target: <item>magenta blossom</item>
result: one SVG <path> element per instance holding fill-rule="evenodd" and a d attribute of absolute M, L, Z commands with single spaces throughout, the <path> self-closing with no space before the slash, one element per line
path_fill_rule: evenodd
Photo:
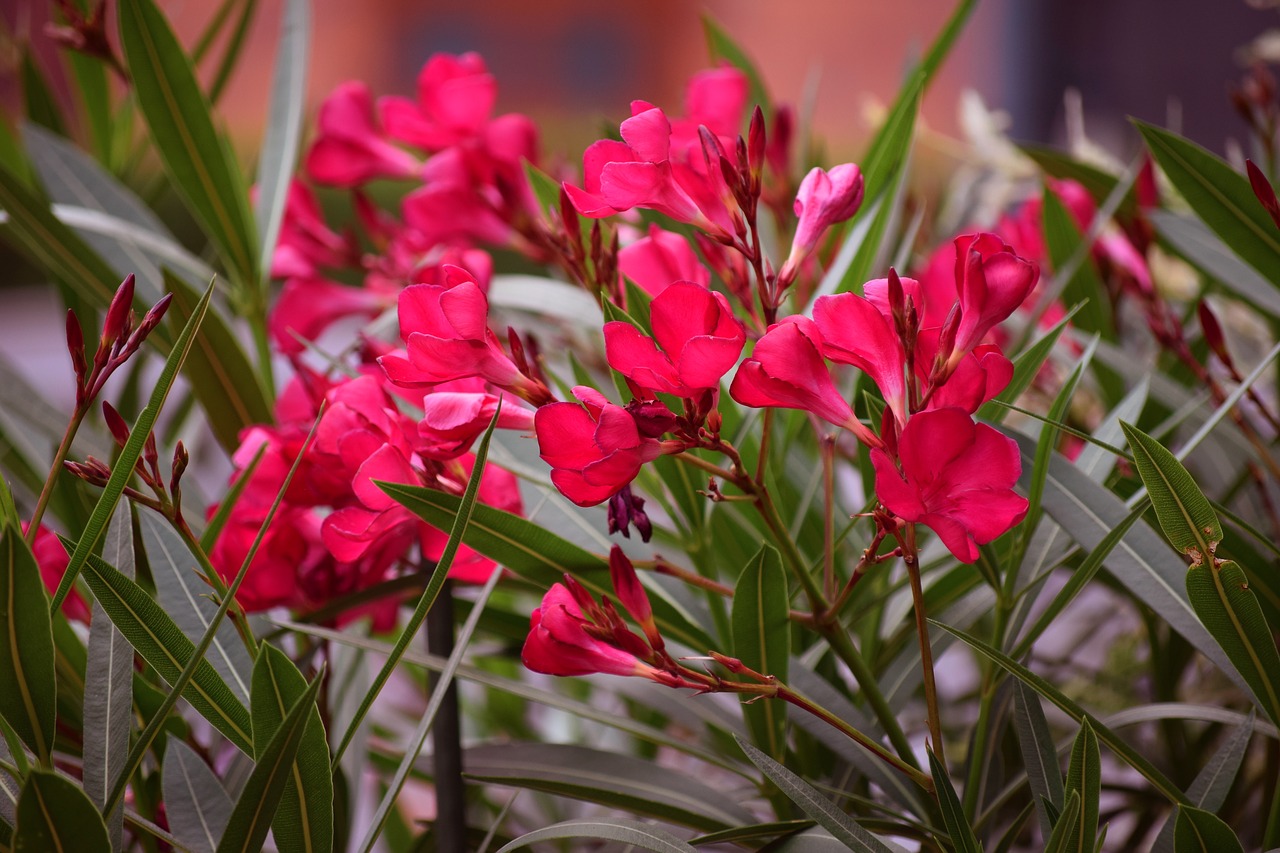
<path fill-rule="evenodd" d="M 955 347 L 949 363 L 955 364 L 965 354 L 981 343 L 989 330 L 1012 314 L 1028 296 L 1038 279 L 1038 265 L 1014 254 L 1010 247 L 992 233 L 959 236 L 955 241 L 956 251 L 955 282 L 961 312 Z"/>
<path fill-rule="evenodd" d="M 709 286 L 710 274 L 706 267 L 702 265 L 693 249 L 684 237 L 651 224 L 646 236 L 622 247 L 618 254 L 618 266 L 620 274 L 630 279 L 651 296 L 657 296 L 674 281 L 689 281 L 704 287 Z"/>
<path fill-rule="evenodd" d="M 831 226 L 851 218 L 860 207 L 864 193 L 864 179 L 857 164 L 847 163 L 836 166 L 829 171 L 814 167 L 801 182 L 794 204 L 794 211 L 799 220 L 794 237 L 790 254 L 793 259 L 814 250 L 825 233 Z"/>
<path fill-rule="evenodd" d="M 745 331 L 723 296 L 691 282 L 674 282 L 651 302 L 652 339 L 629 323 L 615 320 L 604 325 L 607 358 L 611 366 L 643 388 L 684 398 L 695 399 L 719 386 L 720 378 L 734 366 L 745 342 Z"/>
<path fill-rule="evenodd" d="M 552 585 L 544 597 L 541 606 L 532 612 L 530 628 L 522 653 L 524 665 L 532 671 L 561 676 L 572 676 L 600 673 L 628 676 L 655 677 L 659 672 L 632 654 L 588 632 L 587 627 L 602 628 L 587 618 L 572 594 L 562 583 Z"/>
<path fill-rule="evenodd" d="M 852 431 L 864 444 L 879 448 L 884 442 L 857 419 L 848 403 L 836 387 L 822 355 L 824 343 L 822 334 L 815 322 L 798 314 L 773 325 L 756 344 L 751 356 L 740 364 L 730 388 L 730 395 L 738 402 L 751 407 L 782 407 L 806 410 L 836 425 Z"/>
<path fill-rule="evenodd" d="M 903 424 L 907 421 L 906 357 L 903 345 L 891 323 L 872 302 L 852 292 L 820 297 L 814 303 L 814 321 L 822 335 L 822 352 L 829 360 L 855 366 L 867 374 L 877 385 L 898 423 Z"/>
<path fill-rule="evenodd" d="M 445 390 L 445 386 L 439 386 L 422 399 L 423 418 L 419 421 L 417 449 L 422 455 L 436 459 L 452 459 L 465 453 L 488 426 L 502 397 L 479 389 L 469 390 Z M 503 401 L 496 427 L 530 432 L 533 428 L 535 413 L 508 395 Z M 448 385 L 480 385 L 474 379 Z"/>
<path fill-rule="evenodd" d="M 956 558 L 970 564 L 978 558 L 978 546 L 993 541 L 1023 519 L 1029 503 L 1012 489 L 1022 470 L 1017 444 L 990 427 L 975 423 L 967 413 L 957 408 L 943 408 L 916 413 L 902 431 L 897 444 L 901 470 L 885 450 L 873 449 L 870 456 L 876 473 L 876 493 L 883 505 L 905 521 L 922 523 L 932 529 Z"/>
<path fill-rule="evenodd" d="M 437 151 L 463 141 L 479 133 L 488 121 L 497 97 L 497 83 L 487 71 L 483 58 L 478 53 L 466 53 L 461 55 L 435 54 L 423 66 L 417 80 L 417 102 L 394 96 L 380 97 L 378 105 L 383 123 L 389 136 L 427 151 Z"/>
<path fill-rule="evenodd" d="M 564 402 L 546 405 L 538 409 L 534 421 L 541 458 L 552 467 L 551 480 L 561 493 L 580 506 L 593 506 L 610 498 L 635 478 L 643 464 L 661 455 L 682 452 L 685 444 L 676 440 L 659 440 L 663 426 L 652 427 L 663 419 L 653 418 L 637 419 L 628 409 L 612 404 L 596 390 L 585 386 L 576 386 L 572 391 L 582 405 Z"/>
<path fill-rule="evenodd" d="M 376 178 L 407 178 L 417 174 L 422 166 L 415 157 L 390 143 L 375 122 L 372 98 L 366 84 L 353 81 L 339 85 L 326 99 L 319 110 L 317 121 L 319 134 L 306 155 L 306 170 L 316 182 L 333 186 L 354 187 Z"/>

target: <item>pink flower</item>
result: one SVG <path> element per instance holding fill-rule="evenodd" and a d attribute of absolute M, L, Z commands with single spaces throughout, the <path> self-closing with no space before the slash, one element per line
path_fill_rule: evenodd
<path fill-rule="evenodd" d="M 871 458 L 876 474 L 876 493 L 882 503 L 903 520 L 924 524 L 934 531 L 954 556 L 970 564 L 978 558 L 978 546 L 992 541 L 1021 521 L 1029 503 L 1011 489 L 1022 472 L 1017 444 L 988 426 L 974 423 L 968 414 L 956 407 L 924 411 L 914 415 L 902 431 L 897 445 L 901 471 L 884 449 L 872 448 Z"/>
<path fill-rule="evenodd" d="M 371 94 L 365 84 L 353 81 L 339 85 L 326 99 L 320 108 L 317 121 L 319 133 L 306 156 L 306 170 L 316 182 L 335 186 L 354 187 L 380 177 L 401 178 L 412 177 L 418 173 L 421 165 L 416 158 L 387 141 L 382 132 L 375 124 Z"/>
<path fill-rule="evenodd" d="M 794 204 L 794 212 L 799 219 L 790 254 L 792 258 L 813 251 L 828 228 L 853 216 L 860 207 L 864 192 L 864 179 L 857 164 L 848 163 L 836 166 L 828 172 L 818 167 L 813 168 L 801 182 Z"/>
<path fill-rule="evenodd" d="M 405 98 L 392 96 L 379 99 L 379 111 L 388 135 L 400 141 L 433 152 L 459 143 L 478 134 L 488 121 L 497 97 L 497 87 L 480 54 L 466 53 L 461 55 L 435 54 L 423 65 L 417 80 L 418 97 L 416 103 Z"/>
<path fill-rule="evenodd" d="M 69 556 L 60 539 L 56 534 L 42 524 L 38 528 L 32 547 L 32 552 L 37 564 L 42 581 L 51 595 L 58 588 L 69 563 Z M 62 610 L 65 616 L 70 620 L 88 624 L 90 620 L 90 608 L 78 591 L 73 587 L 63 603 Z M 29 523 L 24 521 L 21 525 L 21 533 L 25 537 L 29 529 Z"/>
<path fill-rule="evenodd" d="M 773 406 L 806 410 L 836 425 L 850 430 L 862 441 L 872 447 L 882 446 L 883 442 L 858 421 L 848 403 L 836 387 L 822 355 L 824 342 L 822 334 L 814 321 L 796 314 L 773 325 L 756 344 L 751 356 L 740 365 L 731 385 L 729 394 L 741 404 L 754 407 Z"/>
<path fill-rule="evenodd" d="M 651 224 L 647 236 L 622 247 L 618 254 L 618 267 L 621 275 L 629 278 L 650 295 L 656 297 L 673 281 L 687 281 L 707 287 L 710 281 L 709 271 L 701 263 L 687 240 L 679 234 L 661 229 L 655 224 Z"/>
<path fill-rule="evenodd" d="M 418 425 L 418 439 L 414 446 L 420 454 L 433 459 L 452 459 L 465 453 L 480 434 L 484 432 L 497 409 L 500 396 L 479 390 L 469 391 L 444 390 L 438 387 L 422 399 L 423 416 Z M 531 431 L 534 425 L 534 413 L 511 396 L 503 400 L 497 428 Z"/>
<path fill-rule="evenodd" d="M 530 630 L 522 652 L 523 663 L 532 671 L 561 676 L 571 676 L 600 673 L 628 676 L 654 677 L 658 671 L 641 661 L 633 654 L 588 633 L 585 626 L 597 627 L 584 616 L 581 608 L 564 585 L 557 583 L 548 590 L 540 607 L 531 613 Z"/>
<path fill-rule="evenodd" d="M 953 364 L 979 344 L 991 328 L 1008 317 L 1023 303 L 1038 279 L 1037 265 L 1014 254 L 1010 247 L 993 234 L 982 233 L 973 235 L 963 235 L 955 239 L 956 255 L 955 280 L 961 312 L 955 347 L 951 360 Z"/>
<path fill-rule="evenodd" d="M 359 262 L 359 250 L 352 240 L 341 236 L 327 226 L 313 194 L 301 181 L 295 179 L 290 184 L 276 248 L 272 259 L 271 274 L 272 278 L 315 277 L 322 268 L 353 266 Z"/>
<path fill-rule="evenodd" d="M 277 348 L 286 355 L 298 354 L 306 350 L 305 341 L 315 341 L 332 324 L 347 317 L 372 319 L 395 302 L 392 298 L 368 289 L 348 286 L 320 278 L 292 278 L 287 280 L 276 303 L 271 309 L 268 320 L 268 329 Z"/>
<path fill-rule="evenodd" d="M 643 388 L 684 398 L 697 398 L 704 392 L 718 388 L 721 378 L 736 362 L 745 342 L 745 332 L 723 296 L 691 282 L 674 282 L 651 302 L 651 317 L 654 337 L 647 337 L 634 326 L 624 321 L 606 322 L 604 329 L 607 358 L 611 366 Z"/>
<path fill-rule="evenodd" d="M 814 321 L 822 335 L 822 353 L 830 360 L 855 366 L 864 372 L 876 383 L 899 424 L 907 423 L 906 377 L 906 356 L 902 343 L 887 317 L 870 301 L 853 293 L 819 297 L 814 304 Z"/>
<path fill-rule="evenodd" d="M 540 403 L 550 398 L 542 384 L 525 376 L 503 350 L 496 336 L 488 327 L 488 301 L 474 278 L 460 267 L 445 266 L 441 268 L 442 285 L 413 285 L 401 292 L 398 303 L 401 335 L 407 346 L 407 358 L 388 354 L 378 360 L 393 383 L 411 387 L 431 386 L 452 380 L 476 376 L 526 399 Z"/>
<path fill-rule="evenodd" d="M 538 409 L 534 421 L 541 457 L 552 469 L 551 480 L 561 493 L 580 506 L 593 506 L 611 497 L 635 478 L 643 464 L 665 454 L 682 452 L 684 444 L 675 440 L 661 441 L 646 428 L 650 420 L 640 421 L 627 409 L 612 404 L 596 390 L 585 386 L 576 386 L 572 392 L 583 405 L 564 402 L 545 405 Z"/>

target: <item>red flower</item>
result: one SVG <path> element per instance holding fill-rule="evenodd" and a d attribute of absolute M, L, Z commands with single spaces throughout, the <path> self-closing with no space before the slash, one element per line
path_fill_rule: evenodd
<path fill-rule="evenodd" d="M 554 403 L 539 408 L 534 419 L 541 457 L 552 469 L 551 480 L 561 493 L 580 506 L 596 505 L 611 497 L 635 478 L 643 464 L 664 454 L 681 452 L 685 445 L 675 440 L 661 441 L 641 429 L 642 424 L 625 408 L 611 404 L 596 389 L 578 385 L 572 392 L 584 404 Z"/>
<path fill-rule="evenodd" d="M 905 423 L 907 411 L 906 386 L 906 356 L 902 343 L 887 317 L 870 301 L 853 293 L 819 297 L 814 304 L 814 321 L 822 334 L 822 352 L 829 360 L 855 366 L 864 372 L 876 383 L 898 422 Z"/>
<path fill-rule="evenodd" d="M 387 141 L 374 119 L 372 96 L 364 83 L 352 81 L 340 85 L 328 96 L 320 108 L 317 120 L 319 134 L 306 156 L 306 170 L 316 182 L 335 186 L 354 187 L 380 177 L 402 178 L 414 176 L 422 166 L 416 158 Z"/>
<path fill-rule="evenodd" d="M 740 322 L 734 317 L 725 297 L 694 283 L 681 281 L 673 283 L 651 302 L 652 339 L 629 323 L 620 320 L 606 323 L 604 329 L 607 358 L 611 366 L 643 388 L 684 398 L 697 398 L 704 392 L 718 388 L 720 380 L 735 364 L 745 342 L 745 332 Z"/>
<path fill-rule="evenodd" d="M 540 607 L 531 613 L 530 631 L 522 651 L 523 663 L 532 671 L 561 676 L 572 676 L 600 673 L 628 676 L 655 677 L 659 671 L 639 660 L 636 656 L 590 634 L 584 626 L 597 627 L 584 616 L 581 608 L 564 585 L 557 583 L 548 590 Z"/>
<path fill-rule="evenodd" d="M 32 545 L 32 552 L 38 566 L 42 580 L 51 594 L 59 587 L 69 562 L 69 556 L 61 541 L 57 535 L 41 524 Z M 90 620 L 90 608 L 76 589 L 72 589 L 62 605 L 63 614 L 70 620 L 88 624 Z M 21 529 L 24 538 L 29 529 L 29 522 L 22 522 Z"/>
<path fill-rule="evenodd" d="M 689 281 L 707 288 L 710 280 L 709 271 L 701 263 L 687 240 L 679 234 L 661 229 L 655 224 L 651 224 L 648 235 L 621 248 L 618 254 L 618 267 L 621 275 L 629 278 L 649 294 L 656 297 L 674 281 Z"/>
<path fill-rule="evenodd" d="M 380 98 L 378 105 L 382 121 L 389 136 L 428 151 L 437 151 L 463 141 L 479 133 L 487 123 L 497 97 L 496 82 L 488 72 L 481 56 L 475 52 L 459 55 L 435 54 L 424 64 L 417 79 L 418 99 L 414 102 L 402 97 L 391 96 Z"/>
<path fill-rule="evenodd" d="M 438 387 L 422 399 L 423 416 L 418 425 L 418 440 L 414 446 L 420 454 L 434 459 L 452 459 L 465 453 L 480 434 L 484 432 L 497 409 L 500 396 L 480 390 L 443 390 Z M 514 429 L 528 432 L 534 428 L 534 412 L 509 396 L 503 400 L 497 426 L 503 429 Z M 457 385 L 467 383 L 482 384 L 474 380 L 464 380 Z"/>
<path fill-rule="evenodd" d="M 915 413 L 899 437 L 898 449 L 901 471 L 884 449 L 872 449 L 871 458 L 876 474 L 876 493 L 882 503 L 903 520 L 924 524 L 936 533 L 953 555 L 970 564 L 978 558 L 978 546 L 993 541 L 1022 520 L 1029 503 L 1011 489 L 1022 471 L 1017 444 L 990 427 L 976 423 L 960 408 L 943 408 Z"/>
<path fill-rule="evenodd" d="M 880 447 L 883 441 L 858 421 L 848 403 L 836 387 L 822 355 L 824 342 L 821 331 L 812 320 L 796 314 L 772 326 L 755 346 L 751 356 L 740 365 L 730 388 L 730 394 L 737 402 L 754 407 L 774 406 L 806 410 L 836 425 L 848 429 L 869 446 Z"/>
<path fill-rule="evenodd" d="M 951 359 L 953 364 L 983 341 L 988 331 L 1008 317 L 1023 303 L 1039 278 L 1036 264 L 1015 255 L 1010 247 L 993 234 L 981 233 L 956 238 L 955 282 L 961 312 L 955 347 Z"/>

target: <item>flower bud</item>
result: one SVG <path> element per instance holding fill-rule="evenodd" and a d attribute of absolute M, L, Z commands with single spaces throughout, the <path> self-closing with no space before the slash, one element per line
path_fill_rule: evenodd
<path fill-rule="evenodd" d="M 1198 314 L 1202 332 L 1206 343 L 1210 349 L 1222 362 L 1226 366 L 1230 368 L 1233 362 L 1225 343 L 1225 337 L 1221 326 L 1213 311 L 1206 301 L 1202 299 L 1198 306 Z"/>
<path fill-rule="evenodd" d="M 134 292 L 135 276 L 130 273 L 121 284 L 114 295 L 107 312 L 104 322 L 102 336 L 102 346 L 108 347 L 119 338 L 128 333 L 130 322 Z"/>
<path fill-rule="evenodd" d="M 126 422 L 110 403 L 103 401 L 102 408 L 105 422 L 117 445 L 123 448 L 128 440 L 130 432 Z"/>
<path fill-rule="evenodd" d="M 764 116 L 760 106 L 756 104 L 751 117 L 748 134 L 748 164 L 753 176 L 758 179 L 763 168 L 767 144 Z"/>
<path fill-rule="evenodd" d="M 646 593 L 631 562 L 619 546 L 614 545 L 611 550 L 609 559 L 611 582 L 619 601 L 636 622 L 643 625 L 652 619 L 652 609 Z"/>
<path fill-rule="evenodd" d="M 677 417 L 664 403 L 658 400 L 645 400 L 633 399 L 625 408 L 634 419 L 639 433 L 648 438 L 657 438 L 670 431 L 676 426 Z"/>
<path fill-rule="evenodd" d="M 66 320 L 66 335 L 68 350 L 72 360 L 77 383 L 77 393 L 78 399 L 83 393 L 88 370 L 82 329 L 73 311 L 68 310 Z"/>
<path fill-rule="evenodd" d="M 799 219 L 792 245 L 791 256 L 808 253 L 814 250 L 828 228 L 853 216 L 860 207 L 864 193 L 864 179 L 857 164 L 848 163 L 836 166 L 828 172 L 815 166 L 801 182 L 794 204 L 794 211 Z"/>
<path fill-rule="evenodd" d="M 1248 175 L 1254 194 L 1277 226 L 1280 227 L 1280 203 L 1277 199 L 1276 193 L 1270 182 L 1258 167 L 1250 160 L 1246 160 Z"/>
<path fill-rule="evenodd" d="M 130 337 L 125 349 L 123 358 L 127 358 L 137 350 L 149 335 L 159 324 L 165 315 L 172 300 L 172 293 L 166 293 L 160 300 L 147 311 L 138 327 Z"/>

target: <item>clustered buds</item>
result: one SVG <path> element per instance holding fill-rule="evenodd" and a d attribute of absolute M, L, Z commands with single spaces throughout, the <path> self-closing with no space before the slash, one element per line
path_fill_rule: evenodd
<path fill-rule="evenodd" d="M 100 339 L 92 363 L 87 362 L 83 335 L 78 319 L 69 310 L 66 325 L 67 343 L 75 374 L 77 395 L 76 404 L 78 410 L 84 410 L 94 400 L 114 371 L 133 355 L 162 319 L 172 298 L 172 294 L 166 294 L 145 314 L 141 322 L 134 329 L 132 309 L 135 276 L 131 273 L 124 280 L 113 297 L 106 314 Z"/>

